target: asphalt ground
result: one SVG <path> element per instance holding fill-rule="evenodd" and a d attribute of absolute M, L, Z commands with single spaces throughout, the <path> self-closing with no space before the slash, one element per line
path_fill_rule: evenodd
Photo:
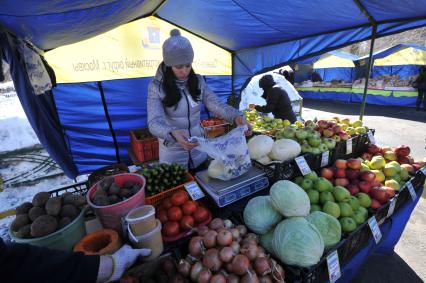
<path fill-rule="evenodd" d="M 426 193 L 423 193 L 422 197 L 412 214 L 398 243 L 392 256 L 372 255 L 363 265 L 353 282 L 360 283 L 400 283 L 405 282 L 409 283 L 424 282 L 426 278 L 426 198 Z M 410 145 L 411 153 L 415 160 L 423 160 L 426 156 L 426 112 L 419 112 L 412 108 L 371 105 L 365 105 L 364 124 L 376 130 L 375 137 L 378 145 L 387 145 L 393 147 L 402 144 Z M 356 104 L 332 101 L 304 100 L 303 105 L 303 119 L 327 119 L 335 116 L 353 119 L 358 119 L 360 111 L 360 104 Z"/>

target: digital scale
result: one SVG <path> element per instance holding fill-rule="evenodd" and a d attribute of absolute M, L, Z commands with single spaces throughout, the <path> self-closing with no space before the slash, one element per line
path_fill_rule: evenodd
<path fill-rule="evenodd" d="M 268 187 L 269 185 L 268 179 L 264 172 L 258 168 L 252 167 L 250 170 L 241 176 L 228 181 L 224 181 L 219 179 L 211 178 L 208 175 L 207 170 L 196 173 L 195 177 L 198 183 L 204 190 L 216 203 L 219 207 L 223 207 L 254 193 Z"/>

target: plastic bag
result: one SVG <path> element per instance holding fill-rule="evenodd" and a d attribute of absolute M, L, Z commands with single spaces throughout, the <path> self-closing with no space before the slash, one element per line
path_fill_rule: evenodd
<path fill-rule="evenodd" d="M 240 176 L 248 171 L 251 167 L 251 162 L 244 132 L 247 130 L 247 126 L 240 126 L 230 131 L 228 134 L 212 139 L 208 139 L 200 137 L 191 137 L 190 142 L 196 142 L 200 145 L 194 149 L 207 153 L 212 158 L 220 162 L 223 162 L 224 168 L 223 173 L 216 177 L 222 180 L 229 180 Z"/>

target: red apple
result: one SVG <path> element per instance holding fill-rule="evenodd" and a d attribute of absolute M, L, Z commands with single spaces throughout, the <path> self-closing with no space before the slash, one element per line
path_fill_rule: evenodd
<path fill-rule="evenodd" d="M 370 153 L 366 152 L 362 154 L 361 157 L 362 159 L 371 161 L 373 155 Z"/>
<path fill-rule="evenodd" d="M 345 186 L 349 185 L 349 180 L 345 178 L 336 178 L 334 184 L 336 185 L 334 186 L 338 186 L 347 187 Z"/>
<path fill-rule="evenodd" d="M 360 169 L 361 167 L 361 161 L 359 159 L 355 158 L 351 158 L 347 160 L 347 167 L 351 169 Z"/>
<path fill-rule="evenodd" d="M 383 157 L 383 154 L 387 151 L 391 151 L 392 150 L 391 147 L 387 146 L 383 146 L 385 147 L 382 147 L 380 152 L 382 155 Z"/>
<path fill-rule="evenodd" d="M 371 184 L 369 182 L 361 181 L 358 185 L 359 188 L 361 192 L 368 193 L 370 192 L 371 188 Z"/>
<path fill-rule="evenodd" d="M 374 180 L 375 181 L 370 182 L 370 184 L 372 188 L 375 187 L 379 187 L 379 188 L 383 186 L 383 184 L 378 181 Z"/>
<path fill-rule="evenodd" d="M 390 200 L 390 196 L 386 190 L 381 188 L 372 188 L 369 194 L 372 198 L 376 200 L 381 204 L 383 204 Z"/>
<path fill-rule="evenodd" d="M 394 153 L 395 151 L 396 155 L 401 156 L 408 156 L 410 154 L 410 150 L 411 151 L 409 146 L 405 145 L 398 145 L 400 146 L 396 147 Z"/>
<path fill-rule="evenodd" d="M 334 172 L 334 176 L 337 178 L 345 178 L 346 176 L 345 169 L 338 169 L 336 168 Z"/>
<path fill-rule="evenodd" d="M 336 134 L 337 134 L 342 131 L 342 130 L 341 126 L 337 125 L 335 125 L 332 127 L 332 131 Z"/>
<path fill-rule="evenodd" d="M 362 171 L 360 174 L 360 178 L 365 181 L 368 182 L 373 182 L 371 181 L 375 180 L 375 174 L 373 172 L 369 171 L 365 170 L 367 171 Z"/>
<path fill-rule="evenodd" d="M 409 172 L 407 173 L 413 174 L 415 172 L 413 166 L 409 164 L 403 164 L 400 166 L 404 168 Z"/>
<path fill-rule="evenodd" d="M 399 164 L 410 164 L 410 159 L 406 156 L 397 156 L 397 160 Z"/>
<path fill-rule="evenodd" d="M 359 193 L 359 189 L 358 186 L 351 184 L 350 183 L 347 187 L 347 188 L 351 195 L 357 195 L 355 194 Z"/>
<path fill-rule="evenodd" d="M 369 144 L 367 150 L 368 153 L 372 154 L 372 155 L 380 152 L 381 151 L 380 147 L 376 146 L 378 145 L 373 144 Z"/>
<path fill-rule="evenodd" d="M 346 132 L 339 132 L 338 134 L 341 140 L 344 141 L 348 140 L 350 137 Z"/>
<path fill-rule="evenodd" d="M 415 172 L 416 172 L 422 168 L 422 166 L 418 165 L 420 164 L 414 163 L 412 164 L 411 164 Z"/>
<path fill-rule="evenodd" d="M 341 169 L 346 169 L 347 167 L 347 161 L 342 159 L 338 159 L 334 162 L 336 163 L 334 164 L 336 168 Z"/>
<path fill-rule="evenodd" d="M 361 180 L 356 179 L 352 179 L 354 180 L 350 180 L 350 183 L 354 185 L 358 186 L 358 185 L 360 181 Z"/>
<path fill-rule="evenodd" d="M 357 179 L 360 173 L 360 170 L 358 169 L 346 169 L 345 174 L 346 172 L 346 177 L 349 179 Z"/>
<path fill-rule="evenodd" d="M 374 156 L 382 156 L 383 158 L 383 153 L 380 152 L 373 155 Z"/>
<path fill-rule="evenodd" d="M 371 205 L 369 206 L 373 209 L 377 209 L 380 208 L 381 205 L 380 204 L 377 200 L 373 198 L 371 201 Z"/>
<path fill-rule="evenodd" d="M 327 179 L 332 179 L 333 177 L 333 170 L 332 172 L 331 168 L 323 168 L 321 171 L 321 177 L 323 177 Z"/>
<path fill-rule="evenodd" d="M 324 129 L 329 127 L 328 124 L 329 123 L 325 120 L 319 120 L 317 123 L 317 124 L 319 128 L 323 128 Z"/>
<path fill-rule="evenodd" d="M 335 134 L 334 133 L 331 129 L 324 129 L 322 133 L 323 136 L 326 137 L 331 137 Z"/>
<path fill-rule="evenodd" d="M 390 198 L 394 197 L 395 195 L 395 190 L 393 188 L 385 186 L 382 186 L 381 189 L 386 191 Z"/>

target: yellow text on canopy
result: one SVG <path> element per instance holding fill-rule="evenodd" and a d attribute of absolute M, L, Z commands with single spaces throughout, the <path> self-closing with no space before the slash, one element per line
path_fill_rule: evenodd
<path fill-rule="evenodd" d="M 155 17 L 147 17 L 121 26 L 98 36 L 73 44 L 60 47 L 45 53 L 45 57 L 50 66 L 54 69 L 58 83 L 69 83 L 133 78 L 154 76 L 158 66 L 162 61 L 162 44 L 170 35 L 170 30 L 176 27 Z M 181 29 L 182 35 L 189 39 L 194 49 L 195 56 L 193 66 L 196 72 L 203 75 L 232 75 L 231 53 Z"/>

